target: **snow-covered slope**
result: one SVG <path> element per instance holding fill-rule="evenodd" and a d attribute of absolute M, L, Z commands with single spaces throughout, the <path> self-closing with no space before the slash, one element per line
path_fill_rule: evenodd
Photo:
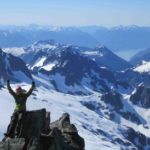
<path fill-rule="evenodd" d="M 150 126 L 149 116 L 150 110 L 145 106 L 145 102 L 149 104 L 149 89 L 145 88 L 142 88 L 142 94 L 138 89 L 134 91 L 130 87 L 127 82 L 139 82 L 144 80 L 144 84 L 149 81 L 150 77 L 142 73 L 135 71 L 131 68 L 120 72 L 116 75 L 102 64 L 95 62 L 91 56 L 103 57 L 107 51 L 90 51 L 80 47 L 75 46 L 63 45 L 58 44 L 53 41 L 40 41 L 29 47 L 24 49 L 23 55 L 20 56 L 24 59 L 28 65 L 28 67 L 32 72 L 32 76 L 36 83 L 36 89 L 32 95 L 28 100 L 27 106 L 29 110 L 44 108 L 51 112 L 51 117 L 52 121 L 56 120 L 60 117 L 62 113 L 66 112 L 70 114 L 72 121 L 77 127 L 81 135 L 85 140 L 86 146 L 86 150 L 121 150 L 119 149 L 128 150 L 132 149 L 135 150 L 150 150 L 150 136 L 149 132 Z M 0 135 L 7 130 L 6 129 L 9 122 L 9 118 L 12 112 L 13 112 L 14 104 L 13 98 L 9 94 L 6 88 L 0 87 L 0 95 L 2 98 L 0 108 L 0 118 L 2 118 L 2 122 L 0 122 Z M 24 84 L 24 79 L 20 79 L 23 83 L 20 83 L 25 90 L 29 89 L 29 84 L 25 82 Z M 3 52 L 2 51 L 2 56 L 12 56 Z M 15 88 L 17 84 L 13 83 L 11 87 Z M 120 82 L 122 77 L 122 81 L 128 81 L 126 82 Z M 7 64 L 4 60 L 3 65 Z M 140 102 L 144 99 L 143 103 Z M 84 54 L 80 52 L 84 52 Z"/>
<path fill-rule="evenodd" d="M 113 73 L 102 64 L 101 65 L 99 61 L 94 61 L 91 57 L 91 55 L 85 56 L 86 50 L 85 52 L 86 47 L 79 47 L 75 46 L 63 45 L 58 44 L 53 41 L 40 41 L 25 49 L 26 53 L 21 56 L 23 60 L 27 63 L 29 68 L 33 71 L 34 74 L 37 74 L 43 78 L 45 78 L 55 86 L 56 90 L 68 93 L 88 94 L 92 88 L 93 90 L 103 92 L 110 91 L 111 88 L 117 88 L 120 86 L 124 86 L 117 82 L 117 81 L 114 77 Z M 104 50 L 103 49 L 103 54 L 107 53 L 111 53 Z M 89 52 L 94 53 L 92 50 Z M 96 55 L 99 57 L 99 54 Z M 107 55 L 105 58 L 106 59 Z M 114 58 L 113 56 L 112 59 Z"/>
<path fill-rule="evenodd" d="M 149 87 L 150 85 L 150 81 L 149 83 L 150 79 L 150 53 L 148 49 L 145 51 L 141 52 L 134 56 L 132 60 L 131 61 L 135 66 L 133 68 L 127 69 L 123 71 L 119 72 L 116 73 L 116 77 L 118 80 L 125 81 L 131 84 L 132 85 L 136 86 L 140 84 L 141 83 L 142 83 L 147 86 Z"/>
<path fill-rule="evenodd" d="M 144 84 L 140 84 L 140 86 L 139 84 L 137 88 L 131 95 L 130 100 L 132 103 L 141 107 L 149 109 L 150 107 L 150 88 L 149 87 L 145 87 Z"/>
<path fill-rule="evenodd" d="M 23 47 L 10 47 L 6 48 L 3 48 L 3 51 L 7 53 L 11 54 L 15 56 L 19 56 L 25 53 L 25 51 Z"/>
<path fill-rule="evenodd" d="M 94 50 L 84 47 L 82 47 L 67 45 L 58 44 L 52 40 L 47 41 L 41 41 L 37 42 L 30 46 L 24 49 L 22 55 L 20 56 L 27 64 L 29 69 L 31 69 L 34 74 L 37 74 L 43 78 L 46 78 L 50 82 L 52 82 L 56 89 L 68 93 L 86 94 L 91 92 L 89 92 L 91 88 L 97 91 L 108 91 L 112 88 L 118 88 L 119 86 L 123 86 L 122 84 L 118 83 L 110 69 L 117 68 L 116 71 L 125 68 L 130 67 L 130 64 L 129 64 L 120 58 L 115 55 L 106 48 L 99 48 Z M 107 59 L 113 62 L 106 61 Z"/>
<path fill-rule="evenodd" d="M 143 61 L 142 64 L 137 66 L 134 70 L 135 71 L 142 73 L 150 73 L 150 60 L 149 62 Z"/>
<path fill-rule="evenodd" d="M 134 65 L 136 66 L 142 64 L 143 61 L 147 61 L 146 62 L 150 61 L 150 48 L 146 48 L 148 49 L 145 49 L 136 54 L 131 58 L 130 62 Z"/>
<path fill-rule="evenodd" d="M 131 68 L 132 66 L 132 65 L 118 56 L 116 55 L 107 48 L 108 47 L 102 46 L 100 46 L 92 50 L 86 50 L 82 52 L 85 55 L 94 60 L 97 64 L 101 66 L 102 65 L 103 65 L 108 68 L 112 70 L 113 71 L 119 71 L 124 70 L 128 68 Z"/>
<path fill-rule="evenodd" d="M 16 56 L 21 56 L 22 59 L 32 66 L 32 68 L 37 66 L 38 67 L 44 67 L 45 64 L 46 66 L 46 68 L 50 66 L 52 66 L 47 63 L 44 62 L 48 62 L 47 58 L 50 54 L 59 52 L 64 49 L 68 47 L 70 47 L 71 50 L 76 51 L 85 56 L 95 61 L 100 67 L 103 66 L 108 68 L 112 70 L 113 71 L 118 71 L 133 67 L 132 66 L 132 65 L 123 59 L 119 57 L 112 52 L 106 47 L 105 46 L 101 46 L 94 48 L 89 48 L 85 47 L 62 44 L 59 44 L 55 42 L 52 40 L 49 40 L 45 41 L 40 41 L 36 42 L 28 47 L 24 48 L 15 48 L 5 48 L 4 50 L 9 53 L 11 53 Z"/>
<path fill-rule="evenodd" d="M 141 83 L 145 84 L 144 85 L 149 87 L 150 85 L 150 61 L 141 61 L 143 62 L 135 67 L 119 72 L 118 71 L 115 75 L 118 80 L 127 82 L 131 84 L 133 86 L 137 86 Z"/>
<path fill-rule="evenodd" d="M 118 80 L 123 82 L 127 82 L 131 85 L 136 87 L 137 86 L 141 83 L 145 84 L 144 85 L 149 87 L 150 86 L 150 82 L 148 81 L 150 81 L 150 77 L 149 72 L 140 72 L 136 70 L 133 70 L 136 68 L 131 68 L 133 69 L 129 69 L 119 72 L 116 73 L 115 76 Z"/>
<path fill-rule="evenodd" d="M 56 120 L 60 117 L 62 113 L 67 112 L 71 115 L 71 120 L 77 127 L 81 136 L 84 137 L 86 145 L 86 150 L 112 150 L 129 149 L 133 149 L 138 150 L 142 146 L 142 150 L 147 150 L 150 148 L 148 144 L 144 143 L 143 145 L 143 140 L 148 142 L 150 136 L 149 132 L 150 123 L 148 120 L 149 116 L 148 114 L 148 110 L 132 105 L 129 100 L 129 95 L 125 94 L 119 101 L 119 98 L 116 103 L 111 103 L 111 98 L 107 100 L 108 96 L 102 94 L 97 92 L 92 91 L 93 95 L 83 96 L 66 94 L 55 91 L 52 87 L 51 84 L 47 84 L 47 81 L 36 76 L 34 76 L 34 80 L 36 81 L 37 87 L 32 96 L 28 98 L 27 106 L 28 110 L 32 110 L 36 109 L 45 108 L 51 112 L 51 117 L 52 121 Z M 12 96 L 8 93 L 7 89 L 3 88 L 0 90 L 0 94 L 2 98 L 0 108 L 0 116 L 1 120 L 0 125 L 0 132 L 2 138 L 2 133 L 4 133 L 9 122 L 9 120 L 14 108 L 14 101 Z M 30 86 L 22 82 L 22 87 L 27 90 Z M 140 122 L 137 122 L 136 117 L 132 119 L 132 114 L 139 117 Z M 123 106 L 119 107 L 118 102 Z M 12 87 L 16 87 L 15 83 Z M 112 94 L 116 97 L 118 95 Z M 45 89 L 45 84 L 47 86 Z M 141 142 L 141 138 L 143 139 Z"/>

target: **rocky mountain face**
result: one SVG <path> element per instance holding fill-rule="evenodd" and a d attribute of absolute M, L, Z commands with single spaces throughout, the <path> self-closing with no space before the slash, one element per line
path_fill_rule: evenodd
<path fill-rule="evenodd" d="M 19 121 L 20 123 L 14 130 L 14 138 L 9 138 L 5 137 L 1 143 L 0 141 L 0 149 L 3 150 L 53 150 L 84 150 L 85 145 L 84 140 L 83 138 L 79 136 L 77 129 L 75 125 L 71 124 L 69 114 L 63 114 L 61 118 L 58 120 L 50 124 L 50 113 L 46 113 L 45 109 L 41 110 L 40 110 L 28 112 L 22 114 L 20 113 Z M 16 129 L 17 131 L 16 133 L 15 131 Z"/>
<path fill-rule="evenodd" d="M 144 108 L 150 108 L 150 88 L 146 87 L 145 86 L 141 84 L 141 85 L 138 86 L 135 92 L 131 95 L 130 100 L 133 104 L 137 105 Z"/>
<path fill-rule="evenodd" d="M 65 45 L 59 44 L 55 42 L 52 40 L 48 41 L 41 41 L 37 42 L 30 46 L 24 49 L 25 50 L 25 54 L 24 54 L 20 57 L 28 63 L 28 64 L 33 65 L 40 57 L 45 56 L 49 56 L 53 54 L 54 54 L 54 51 L 56 51 L 55 53 L 59 53 L 59 52 L 68 47 L 70 47 L 71 52 L 72 51 L 76 51 L 81 54 L 96 62 L 100 67 L 102 66 L 108 68 L 113 71 L 120 71 L 129 68 L 133 67 L 132 66 L 131 64 L 119 57 L 112 52 L 106 47 L 104 46 L 100 46 L 96 48 L 92 48 L 77 46 L 69 45 Z"/>
<path fill-rule="evenodd" d="M 29 68 L 36 74 L 41 75 L 49 80 L 55 87 L 58 91 L 64 91 L 67 87 L 66 91 L 71 92 L 76 85 L 76 89 L 81 89 L 83 90 L 74 91 L 74 93 L 84 93 L 84 91 L 88 91 L 84 87 L 86 86 L 96 91 L 109 91 L 113 86 L 117 87 L 118 86 L 124 86 L 118 82 L 115 78 L 113 74 L 110 70 L 115 70 L 113 69 L 119 70 L 131 67 L 131 65 L 114 54 L 107 49 L 108 48 L 103 47 L 93 50 L 83 47 L 71 46 L 58 44 L 53 41 L 40 41 L 25 49 L 26 53 L 20 56 L 27 63 Z M 107 59 L 112 60 L 113 64 L 108 61 L 106 61 Z M 60 79 L 62 83 L 60 88 Z M 71 87 L 72 87 L 70 91 L 67 91 Z"/>
<path fill-rule="evenodd" d="M 133 108 L 128 105 L 129 106 L 125 106 L 125 102 L 124 104 L 122 98 L 121 94 L 120 94 L 116 92 L 112 91 L 112 92 L 107 93 L 103 95 L 102 96 L 101 100 L 105 102 L 106 104 L 112 106 L 108 109 L 110 109 L 110 114 L 109 114 L 111 119 L 114 120 L 115 120 L 116 117 L 117 119 L 116 113 L 116 111 L 119 115 L 128 120 L 132 120 L 132 122 L 134 122 L 138 124 L 140 124 L 145 121 L 140 117 L 141 116 L 137 114 L 134 110 Z M 127 109 L 131 108 L 129 109 L 133 111 L 124 110 L 125 107 L 130 107 Z"/>
<path fill-rule="evenodd" d="M 95 62 L 90 60 L 85 57 L 81 56 L 80 54 L 75 52 L 71 52 L 70 49 L 66 49 L 66 50 L 61 52 L 60 55 L 61 55 L 57 65 L 50 71 L 48 72 L 43 70 L 43 69 L 39 71 L 45 73 L 50 76 L 51 79 L 55 79 L 55 75 L 65 76 L 65 83 L 67 86 L 84 85 L 88 86 L 97 91 L 109 91 L 110 89 L 111 88 L 107 85 L 110 84 L 112 84 L 112 86 L 117 86 L 117 82 L 114 77 L 112 73 L 106 69 L 102 68 L 99 68 Z M 57 84 L 57 80 L 58 79 L 54 80 Z"/>
<path fill-rule="evenodd" d="M 127 133 L 125 136 L 128 140 L 129 138 L 129 141 L 133 143 L 137 148 L 137 150 L 141 149 L 139 150 L 145 150 L 150 148 L 149 144 L 150 146 L 150 138 L 145 136 L 145 135 L 142 134 L 137 132 L 131 128 L 128 128 Z M 129 145 L 127 144 L 131 145 L 128 143 L 123 143 L 120 139 L 120 143 L 121 141 L 123 145 Z"/>
<path fill-rule="evenodd" d="M 98 47 L 92 50 L 86 50 L 82 52 L 80 53 L 82 53 L 95 61 L 98 65 L 102 66 L 102 65 L 112 70 L 113 71 L 119 71 L 124 70 L 128 68 L 131 68 L 132 66 L 131 64 L 119 57 L 112 52 L 106 47 L 105 46 L 101 46 L 99 47 Z"/>
<path fill-rule="evenodd" d="M 130 63 L 134 65 L 134 67 L 120 72 L 116 72 L 116 74 L 115 75 L 118 80 L 123 81 L 130 83 L 130 85 L 137 87 L 140 83 L 143 83 L 146 87 L 150 87 L 150 82 L 149 84 L 150 78 L 150 53 L 149 49 L 145 49 L 147 50 L 144 50 L 135 55 L 131 60 Z"/>
<path fill-rule="evenodd" d="M 134 70 L 134 68 L 132 69 L 128 69 L 120 72 L 116 72 L 115 75 L 115 76 L 118 80 L 123 82 L 124 81 L 135 87 L 136 87 L 141 83 L 142 83 L 146 86 L 149 87 L 150 85 L 149 80 L 150 82 L 150 76 L 148 71 L 148 73 L 146 72 L 141 72 Z"/>
<path fill-rule="evenodd" d="M 100 97 L 100 102 L 95 103 L 87 102 L 82 101 L 81 103 L 89 109 L 96 112 L 99 116 L 101 113 L 105 113 L 103 114 L 106 118 L 106 115 L 109 119 L 118 123 L 120 123 L 122 117 L 123 119 L 129 120 L 137 124 L 141 124 L 145 122 L 143 118 L 126 102 L 123 98 L 121 94 L 115 91 L 111 91 L 104 94 Z M 103 103 L 104 101 L 105 105 Z M 104 112 L 101 111 L 104 110 Z"/>
<path fill-rule="evenodd" d="M 149 48 L 144 50 L 143 50 L 135 55 L 131 58 L 130 63 L 136 66 L 142 64 L 143 61 L 147 61 L 146 62 L 150 61 L 150 49 Z"/>
<path fill-rule="evenodd" d="M 141 83 L 143 83 L 145 86 L 150 87 L 150 82 L 149 84 L 150 78 L 150 53 L 149 49 L 145 49 L 147 50 L 144 50 L 136 54 L 130 61 L 134 66 L 135 67 L 119 72 L 116 73 L 116 78 L 120 79 L 118 80 L 129 82 L 131 85 L 136 86 Z"/>
<path fill-rule="evenodd" d="M 0 78 L 2 85 L 4 81 L 8 79 L 18 81 L 24 79 L 26 81 L 30 81 L 32 78 L 31 74 L 23 60 L 21 60 L 21 59 L 10 54 L 8 54 L 4 52 L 0 49 Z"/>
<path fill-rule="evenodd" d="M 123 99 L 122 95 L 114 91 L 112 91 L 102 95 L 99 100 L 100 101 L 94 102 L 89 100 L 87 101 L 83 101 L 81 102 L 85 107 L 94 112 L 96 112 L 96 114 L 100 116 L 101 120 L 102 120 L 101 116 L 104 116 L 110 120 L 117 123 L 119 126 L 121 123 L 123 119 L 130 121 L 125 125 L 126 128 L 123 127 L 120 129 L 119 130 L 123 136 L 122 138 L 119 137 L 113 138 L 112 142 L 116 143 L 117 146 L 118 142 L 122 149 L 132 149 L 139 150 L 137 149 L 146 150 L 149 148 L 149 144 L 150 140 L 149 136 L 147 136 L 141 133 L 142 132 L 137 132 L 134 128 L 130 127 L 128 127 L 128 124 L 131 120 L 131 122 L 136 124 L 139 125 L 146 124 L 146 120 L 144 120 L 142 116 L 135 110 L 133 106 L 129 104 L 126 100 Z M 92 132 L 99 135 L 103 135 L 103 138 L 107 141 L 108 139 L 111 140 L 110 136 L 111 137 L 109 132 L 104 132 L 106 131 L 105 127 L 103 130 L 95 130 Z M 85 128 L 87 128 L 88 129 L 89 128 L 85 126 Z M 103 124 L 102 121 L 101 124 Z M 132 100 L 132 95 L 131 98 Z"/>

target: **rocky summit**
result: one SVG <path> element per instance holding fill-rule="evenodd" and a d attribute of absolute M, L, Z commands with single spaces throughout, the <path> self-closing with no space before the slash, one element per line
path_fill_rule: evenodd
<path fill-rule="evenodd" d="M 48 112 L 44 109 L 40 110 L 26 112 L 24 114 L 20 114 L 19 119 L 18 118 L 19 125 L 18 122 L 14 133 L 14 138 L 4 138 L 2 142 L 0 142 L 0 150 L 84 150 L 85 145 L 84 140 L 78 133 L 77 128 L 70 122 L 70 118 L 69 114 L 65 113 L 60 118 L 60 119 L 54 122 L 50 123 L 50 113 Z"/>

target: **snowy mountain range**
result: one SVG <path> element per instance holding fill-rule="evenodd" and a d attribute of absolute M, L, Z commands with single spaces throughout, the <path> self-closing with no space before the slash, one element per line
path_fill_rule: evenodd
<path fill-rule="evenodd" d="M 63 50 L 68 48 L 71 50 L 69 51 L 74 51 L 80 53 L 80 54 L 85 56 L 96 62 L 97 65 L 101 67 L 105 67 L 108 68 L 113 71 L 118 71 L 125 70 L 125 69 L 133 67 L 130 63 L 121 58 L 116 55 L 110 50 L 106 47 L 104 46 L 100 46 L 95 48 L 91 48 L 78 46 L 62 44 L 57 43 L 53 40 L 49 40 L 47 41 L 39 41 L 25 48 L 5 48 L 4 51 L 10 53 L 14 54 L 16 56 L 20 56 L 28 65 L 29 63 L 31 68 L 32 66 L 32 68 L 36 66 L 39 67 L 39 63 L 44 63 L 40 65 L 44 65 L 49 63 L 48 62 L 49 60 L 51 64 L 51 60 L 47 59 L 49 58 L 41 59 L 43 57 L 47 57 L 47 55 L 57 55 Z M 35 63 L 38 62 L 38 64 Z"/>
<path fill-rule="evenodd" d="M 150 47 L 149 41 L 150 39 L 150 27 L 143 27 L 132 25 L 134 26 L 118 26 L 110 28 L 93 26 L 86 27 L 82 27 L 81 30 L 87 32 L 99 42 L 104 45 L 105 45 L 109 48 L 115 51 L 125 51 L 129 50 L 131 51 L 135 49 L 141 49 Z"/>
<path fill-rule="evenodd" d="M 105 47 L 99 47 L 94 49 L 91 49 L 84 47 L 75 46 L 58 44 L 51 40 L 52 41 L 41 41 L 37 42 L 30 46 L 24 49 L 23 53 L 19 56 L 28 64 L 28 66 L 34 73 L 46 78 L 51 82 L 52 82 L 56 89 L 64 92 L 65 90 L 72 93 L 73 89 L 77 89 L 73 93 L 86 93 L 87 89 L 93 89 L 97 91 L 110 91 L 111 88 L 115 87 L 119 88 L 120 86 L 124 88 L 125 87 L 127 88 L 126 84 L 120 83 L 116 80 L 112 72 L 112 71 L 117 70 L 117 71 L 129 68 L 132 66 L 129 63 L 115 55 L 109 50 Z M 61 80 L 62 82 L 61 87 L 58 82 Z M 70 88 L 71 86 L 76 86 L 76 88 Z M 112 61 L 106 61 L 110 59 Z M 86 89 L 84 88 L 86 84 Z"/>
<path fill-rule="evenodd" d="M 55 40 L 60 43 L 65 44 L 65 43 L 70 44 L 79 45 L 81 46 L 94 47 L 99 44 L 99 42 L 86 32 L 82 32 L 82 31 L 75 27 L 46 27 L 34 26 L 31 26 L 27 27 L 22 27 L 6 28 L 6 29 L 4 28 L 0 29 L 0 46 L 3 47 L 21 47 L 27 46 L 37 41 L 42 40 L 51 40 L 51 39 Z"/>
<path fill-rule="evenodd" d="M 30 25 L 28 26 L 0 26 L 0 46 L 3 47 L 19 47 L 25 46 L 25 47 L 37 41 L 42 40 L 50 40 L 52 39 L 62 44 L 67 44 L 83 46 L 93 48 L 100 45 L 104 45 L 108 47 L 110 49 L 114 51 L 125 51 L 129 50 L 131 51 L 137 49 L 141 49 L 150 47 L 149 41 L 150 39 L 150 27 L 128 26 L 120 26 L 109 28 L 99 26 L 95 26 L 73 27 L 50 26 L 49 26 Z"/>
<path fill-rule="evenodd" d="M 33 78 L 36 83 L 36 89 L 28 101 L 27 106 L 29 110 L 44 108 L 51 112 L 51 117 L 53 121 L 60 117 L 62 113 L 66 112 L 70 114 L 72 121 L 77 127 L 81 136 L 85 139 L 86 150 L 121 150 L 119 149 L 128 150 L 132 149 L 135 150 L 150 150 L 150 136 L 149 132 L 150 126 L 149 116 L 150 118 L 149 103 L 149 87 L 144 83 L 136 86 L 135 82 L 130 82 L 141 78 L 141 80 L 146 79 L 150 82 L 148 74 L 137 72 L 134 67 L 114 54 L 105 47 L 100 47 L 92 49 L 90 48 L 55 43 L 54 41 L 39 41 L 25 48 L 22 48 L 19 54 L 14 53 L 18 56 L 17 57 L 6 53 L 6 50 L 10 52 L 14 49 L 5 49 L 4 53 L 1 49 L 1 59 L 3 63 L 2 66 L 7 66 L 6 60 L 11 62 L 10 66 L 13 64 L 8 57 L 13 57 L 13 63 L 15 60 L 15 69 L 10 67 L 11 72 L 23 65 L 28 71 L 21 70 L 24 74 L 21 79 L 22 83 L 12 82 L 11 87 L 15 88 L 19 83 L 26 91 L 29 87 L 29 81 L 24 78 L 25 75 L 31 79 Z M 3 82 L 3 87 L 0 88 L 0 94 L 2 98 L 0 108 L 0 118 L 3 118 L 0 124 L 0 135 L 5 132 L 10 116 L 13 111 L 14 105 L 13 99 L 9 94 L 5 86 L 5 82 Z M 6 76 L 10 77 L 9 72 L 5 70 Z M 22 65 L 19 60 L 24 63 Z M 122 65 L 121 68 L 118 64 Z M 112 64 L 108 62 L 108 59 Z M 25 65 L 26 62 L 27 68 Z"/>

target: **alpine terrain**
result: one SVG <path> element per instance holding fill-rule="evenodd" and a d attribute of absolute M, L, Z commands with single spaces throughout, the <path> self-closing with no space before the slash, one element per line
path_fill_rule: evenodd
<path fill-rule="evenodd" d="M 64 44 L 59 44 L 52 40 L 46 41 L 47 40 L 36 42 L 29 46 L 20 49 L 18 53 L 13 48 L 9 49 L 0 50 L 0 93 L 1 97 L 0 114 L 0 137 L 3 138 L 3 133 L 5 133 L 10 120 L 10 117 L 13 112 L 15 103 L 12 96 L 8 92 L 6 85 L 6 80 L 11 80 L 11 85 L 14 91 L 17 85 L 21 85 L 23 89 L 28 90 L 33 79 L 36 85 L 36 88 L 27 102 L 27 109 L 31 111 L 45 108 L 47 112 L 50 112 L 51 123 L 60 118 L 65 113 L 69 114 L 71 121 L 76 127 L 80 136 L 85 140 L 85 150 L 150 150 L 150 120 L 150 89 L 149 82 L 150 80 L 149 71 L 140 69 L 145 65 L 149 65 L 148 60 L 141 65 L 137 66 L 134 66 L 116 55 L 103 45 L 95 48 L 89 48 L 80 46 Z"/>

